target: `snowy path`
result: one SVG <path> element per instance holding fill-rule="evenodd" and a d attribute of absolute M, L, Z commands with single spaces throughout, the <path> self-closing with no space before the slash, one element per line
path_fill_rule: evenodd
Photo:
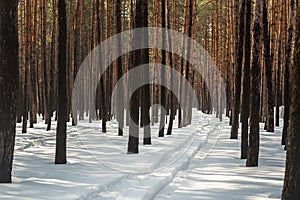
<path fill-rule="evenodd" d="M 98 199 L 108 200 L 117 199 L 121 200 L 144 199 L 153 199 L 158 192 L 172 181 L 178 172 L 187 168 L 191 159 L 196 155 L 200 155 L 204 159 L 206 156 L 217 141 L 220 132 L 222 128 L 223 123 L 219 123 L 217 119 L 203 115 L 201 119 L 195 119 L 193 124 L 199 124 L 199 125 L 196 131 L 197 134 L 193 134 L 193 138 L 188 138 L 184 146 L 178 146 L 167 153 L 164 153 L 164 159 L 159 161 L 161 166 L 156 165 L 152 172 L 137 174 L 131 174 L 127 177 L 116 184 L 110 186 L 105 190 L 96 195 L 90 197 L 89 199 L 97 200 Z M 182 152 L 186 152 L 183 155 Z"/>
<path fill-rule="evenodd" d="M 276 128 L 276 133 L 267 133 L 261 130 L 261 144 L 259 166 L 258 168 L 245 168 L 245 161 L 239 159 L 240 153 L 240 141 L 229 140 L 228 137 L 230 133 L 230 127 L 228 126 L 223 131 L 218 142 L 215 147 L 205 160 L 199 159 L 198 153 L 191 161 L 187 169 L 179 172 L 172 182 L 157 195 L 155 199 L 158 200 L 173 199 L 171 200 L 194 199 L 210 200 L 214 199 L 231 200 L 244 200 L 280 199 L 280 195 L 283 182 L 285 154 L 281 146 L 281 128 Z"/>

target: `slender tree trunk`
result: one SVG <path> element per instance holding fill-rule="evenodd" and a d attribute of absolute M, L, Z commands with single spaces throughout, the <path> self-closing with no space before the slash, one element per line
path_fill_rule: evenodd
<path fill-rule="evenodd" d="M 59 47 L 58 61 L 59 65 L 58 70 L 58 118 L 56 134 L 56 147 L 55 160 L 55 164 L 67 164 L 66 152 L 66 148 L 67 128 L 66 124 L 67 108 L 67 101 L 66 74 L 67 76 L 66 69 L 66 44 L 67 38 L 66 15 L 66 7 L 65 0 L 58 0 L 58 19 L 59 31 L 58 35 L 59 35 L 58 39 Z"/>
<path fill-rule="evenodd" d="M 262 20 L 262 1 L 257 1 L 256 4 L 254 19 L 254 30 L 253 28 L 254 33 L 253 37 L 254 37 L 252 53 L 253 57 L 252 61 L 251 76 L 251 83 L 250 106 L 250 129 L 249 142 L 246 167 L 251 167 L 258 166 L 259 146 L 259 130 L 260 130 L 259 126 L 260 116 L 259 112 L 260 108 L 260 73 L 261 63 L 259 59 L 260 57 L 262 44 L 261 43 L 261 32 L 262 28 L 261 24 Z"/>
<path fill-rule="evenodd" d="M 37 0 L 34 0 L 33 9 L 33 19 L 30 19 L 34 21 L 30 23 L 32 23 L 31 42 L 31 48 L 30 63 L 31 61 L 30 70 L 30 83 L 29 81 L 30 89 L 30 128 L 33 128 L 33 124 L 37 122 L 37 79 L 36 81 L 37 73 L 37 40 L 36 42 L 37 36 L 37 32 L 36 34 L 37 26 Z"/>
<path fill-rule="evenodd" d="M 55 94 L 54 90 L 55 86 L 55 77 L 54 72 L 56 68 L 56 62 L 57 64 L 56 58 L 57 60 L 56 51 L 57 36 L 56 32 L 57 28 L 56 18 L 57 20 L 56 10 L 55 12 L 57 5 L 56 0 L 52 0 L 52 8 L 54 11 L 52 14 L 52 34 L 51 38 L 52 38 L 51 44 L 50 60 L 51 61 L 49 67 L 49 79 L 48 83 L 49 87 L 47 92 L 48 94 L 48 114 L 47 131 L 50 131 L 51 129 L 51 120 L 53 116 L 54 108 L 54 98 Z"/>
<path fill-rule="evenodd" d="M 139 141 L 139 109 L 140 95 L 138 95 L 139 91 L 137 91 L 133 93 L 133 94 L 130 101 L 130 114 L 131 118 L 129 124 L 129 131 L 128 150 L 128 154 L 134 154 L 139 152 L 139 147 L 138 149 Z M 143 19 L 142 10 L 143 0 L 137 0 L 136 3 L 136 13 L 134 21 L 134 28 L 138 28 L 142 27 L 143 23 Z M 132 58 L 133 66 L 130 66 L 130 70 L 137 66 L 141 65 L 141 50 L 138 50 L 133 53 Z M 137 43 L 142 41 L 142 39 L 140 35 L 133 35 L 133 45 L 137 45 Z M 130 82 L 130 86 L 132 89 L 135 83 L 140 77 L 131 77 Z"/>
<path fill-rule="evenodd" d="M 175 98 L 174 94 L 171 93 L 170 102 L 171 111 L 169 119 L 169 123 L 167 131 L 167 135 L 171 135 L 172 133 L 174 118 L 175 120 L 176 110 Z M 170 66 L 174 69 L 176 69 L 176 67 L 174 65 L 173 59 L 172 48 L 173 47 L 172 40 L 170 33 L 168 35 L 168 42 L 170 51 L 169 54 L 169 61 Z M 171 29 L 170 20 L 170 14 L 169 10 L 170 8 L 170 4 L 169 0 L 167 0 L 167 8 L 168 12 L 167 19 L 167 23 L 168 29 Z M 174 72 L 170 71 L 170 83 L 171 87 L 172 87 L 174 83 L 173 80 L 173 73 Z M 175 7 L 176 6 L 172 7 L 175 8 Z M 175 12 L 175 10 L 172 11 Z"/>
<path fill-rule="evenodd" d="M 239 1 L 241 0 L 234 0 L 233 4 L 232 5 L 232 15 L 233 25 L 232 29 L 233 35 L 232 47 L 233 45 L 232 62 L 233 68 L 231 72 L 232 77 L 234 77 L 232 81 L 232 94 L 231 101 L 232 103 L 231 108 L 231 112 L 229 125 L 233 126 L 234 120 L 235 105 L 235 90 L 236 92 L 235 85 L 235 71 L 237 67 L 237 63 L 236 62 L 238 54 L 239 30 Z M 237 138 L 236 135 L 237 131 L 235 130 L 234 129 L 235 134 L 230 136 L 232 138 Z M 235 126 L 234 128 L 237 129 Z M 233 127 L 231 127 L 232 130 Z"/>
<path fill-rule="evenodd" d="M 123 85 L 122 83 L 120 89 L 122 90 L 118 91 L 117 95 L 121 95 L 116 99 L 118 99 L 117 106 L 117 116 L 119 129 L 118 130 L 118 135 L 121 136 L 123 135 L 124 117 L 124 110 L 123 89 Z M 116 12 L 117 34 L 122 32 L 122 28 L 121 11 L 121 0 L 117 0 L 116 3 L 116 7 L 115 12 Z M 122 76 L 123 72 L 122 58 L 118 58 L 117 63 L 117 74 L 119 80 Z M 117 41 L 117 49 L 119 55 L 121 51 L 121 41 Z"/>
<path fill-rule="evenodd" d="M 231 139 L 237 139 L 238 137 L 239 120 L 240 106 L 241 86 L 241 80 L 243 61 L 244 40 L 244 28 L 245 6 L 246 2 L 247 1 L 243 0 L 241 6 L 240 10 L 239 29 L 239 39 L 238 41 L 236 63 L 235 67 L 234 82 L 235 86 L 233 87 L 235 88 L 234 93 L 233 117 L 232 121 L 231 134 Z"/>
<path fill-rule="evenodd" d="M 49 85 L 48 82 L 48 75 L 46 51 L 47 43 L 46 45 L 47 30 L 46 23 L 47 17 L 46 4 L 46 0 L 42 0 L 41 10 L 42 12 L 42 25 L 41 30 L 42 28 L 41 35 L 42 40 L 41 51 L 41 68 L 43 72 L 42 93 L 44 101 L 43 108 L 44 108 L 45 122 L 47 123 L 49 117 L 48 106 L 48 93 L 47 95 Z"/>
<path fill-rule="evenodd" d="M 251 30 L 250 32 L 251 26 L 251 0 L 246 0 L 246 5 L 245 34 L 245 56 L 244 65 L 243 72 L 244 70 L 243 77 L 243 86 L 242 105 L 241 116 L 242 124 L 242 128 L 241 149 L 241 159 L 246 159 L 247 157 L 248 141 L 248 128 L 249 124 L 248 121 L 249 117 L 250 101 L 250 77 L 251 55 Z"/>
<path fill-rule="evenodd" d="M 273 66 L 271 61 L 270 46 L 270 38 L 269 23 L 268 14 L 267 1 L 265 0 L 263 2 L 263 28 L 264 48 L 265 74 L 266 78 L 267 106 L 267 113 L 266 130 L 269 132 L 274 132 L 274 105 L 273 86 L 272 82 L 273 72 Z"/>
<path fill-rule="evenodd" d="M 160 124 L 159 127 L 159 132 L 158 136 L 160 137 L 164 137 L 165 122 L 166 112 L 166 90 L 165 86 L 162 86 L 161 88 L 161 92 L 160 97 L 162 110 L 161 108 Z M 162 22 L 162 28 L 166 28 L 166 7 L 165 0 L 162 0 L 161 4 Z M 165 81 L 166 75 L 164 66 L 161 70 L 161 74 L 160 75 L 162 83 L 162 85 L 165 85 Z M 166 65 L 166 51 L 164 50 L 162 50 L 162 65 Z M 162 46 L 165 47 L 166 43 L 166 33 L 167 32 L 163 31 L 162 38 Z"/>
<path fill-rule="evenodd" d="M 276 111 L 275 114 L 275 126 L 278 127 L 280 119 L 279 118 L 279 110 L 280 104 L 279 106 L 280 98 L 280 77 L 281 59 L 282 33 L 282 29 L 283 25 L 282 24 L 283 20 L 283 16 L 282 11 L 283 10 L 282 1 L 280 1 L 281 8 L 280 11 L 281 11 L 280 18 L 279 26 L 278 31 L 279 29 L 278 37 L 277 41 L 278 45 L 276 52 L 277 52 L 277 63 L 274 64 L 276 65 L 275 67 L 276 71 L 275 76 L 275 97 L 276 95 L 275 102 Z"/>
<path fill-rule="evenodd" d="M 141 108 L 142 124 L 144 128 L 144 133 L 143 144 L 146 145 L 150 145 L 151 143 L 151 139 L 150 120 L 150 116 L 149 112 L 150 106 L 150 86 L 145 84 L 142 88 L 141 93 L 141 98 L 142 102 L 141 103 Z M 142 1 L 142 14 L 143 18 L 142 27 L 148 27 L 148 2 L 146 1 Z M 148 64 L 149 62 L 149 49 L 145 49 L 141 50 L 141 64 Z M 145 83 L 149 83 L 149 76 L 150 72 L 148 68 L 143 71 L 142 79 L 143 78 Z M 144 35 L 142 36 L 144 36 L 142 40 L 146 47 L 147 45 L 148 47 L 148 34 Z"/>

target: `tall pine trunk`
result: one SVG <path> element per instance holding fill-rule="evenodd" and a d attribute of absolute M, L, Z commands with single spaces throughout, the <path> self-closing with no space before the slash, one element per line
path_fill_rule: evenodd
<path fill-rule="evenodd" d="M 160 137 L 164 137 L 165 122 L 166 112 L 166 88 L 163 86 L 161 88 L 160 100 L 161 102 L 161 108 L 162 106 L 160 117 L 159 133 L 158 136 Z M 162 22 L 162 27 L 163 29 L 166 28 L 166 7 L 165 0 L 162 0 L 161 4 Z M 166 76 L 165 69 L 166 68 L 162 67 L 160 76 L 161 76 L 162 85 L 166 85 L 165 84 L 165 80 Z M 163 30 L 162 37 L 162 47 L 165 47 L 166 43 L 166 31 Z M 162 65 L 166 65 L 166 51 L 164 50 L 162 50 Z"/>
<path fill-rule="evenodd" d="M 272 68 L 273 68 L 271 60 L 270 44 L 270 40 L 269 23 L 268 14 L 267 1 L 265 0 L 263 2 L 263 30 L 264 46 L 265 74 L 266 78 L 266 82 L 267 98 L 266 96 L 267 102 L 267 113 L 266 130 L 269 132 L 274 132 L 274 102 L 273 89 L 272 78 L 273 72 Z"/>
<path fill-rule="evenodd" d="M 249 142 L 246 167 L 251 167 L 258 166 L 259 146 L 259 128 L 260 116 L 259 118 L 260 112 L 260 72 L 261 64 L 260 59 L 262 43 L 261 42 L 261 35 L 262 25 L 261 27 L 262 19 L 262 3 L 264 2 L 260 1 L 256 1 L 256 5 L 254 19 L 253 39 L 254 37 L 252 53 L 253 55 L 251 73 L 251 82 L 250 105 L 250 127 Z"/>
<path fill-rule="evenodd" d="M 251 0 L 246 0 L 246 7 L 245 32 L 245 57 L 243 71 L 243 87 L 242 106 L 241 115 L 242 127 L 241 148 L 241 159 L 245 159 L 247 158 L 248 138 L 248 128 L 249 124 L 248 119 L 249 119 L 250 99 L 250 77 L 251 55 L 251 34 L 250 30 L 251 26 Z"/>
<path fill-rule="evenodd" d="M 286 145 L 286 139 L 289 125 L 290 107 L 290 72 L 291 66 L 290 68 L 291 63 L 292 47 L 294 28 L 294 4 L 295 0 L 290 0 L 290 12 L 289 21 L 288 36 L 288 40 L 286 48 L 286 57 L 284 71 L 284 122 L 282 136 L 282 145 Z"/>
<path fill-rule="evenodd" d="M 146 145 L 150 145 L 151 143 L 151 137 L 150 120 L 150 116 L 149 112 L 150 106 L 150 86 L 145 84 L 142 88 L 141 95 L 141 110 L 142 124 L 144 128 L 144 133 L 143 144 Z M 143 19 L 142 23 L 142 27 L 148 27 L 148 2 L 146 1 L 142 1 L 142 19 Z M 149 62 L 149 49 L 145 49 L 141 50 L 141 64 L 148 64 Z M 148 68 L 143 71 L 142 79 L 143 77 L 144 81 L 142 82 L 148 83 L 149 81 L 149 76 L 150 72 Z M 148 34 L 144 34 L 142 40 L 144 44 L 144 46 L 148 46 Z"/>
<path fill-rule="evenodd" d="M 246 2 L 247 1 L 243 0 L 241 6 L 240 10 L 239 27 L 239 39 L 237 45 L 237 52 L 235 65 L 234 84 L 234 89 L 235 87 L 234 94 L 233 110 L 232 115 L 233 113 L 231 132 L 231 139 L 236 139 L 238 138 L 239 120 L 240 106 L 241 86 L 241 80 L 243 61 L 244 40 L 244 27 L 245 7 Z"/>
<path fill-rule="evenodd" d="M 118 99 L 117 106 L 117 116 L 119 129 L 118 130 L 118 135 L 121 136 L 123 135 L 124 117 L 124 107 L 123 91 L 123 84 L 121 84 L 121 91 L 118 91 L 117 95 L 122 95 L 117 98 Z M 116 11 L 117 34 L 122 32 L 121 7 L 121 0 L 117 0 L 116 2 L 116 6 L 115 13 Z M 119 80 L 122 76 L 123 70 L 122 59 L 121 57 L 117 59 L 117 74 Z M 121 48 L 121 40 L 117 41 L 117 48 L 118 54 L 119 56 L 122 49 Z"/>
<path fill-rule="evenodd" d="M 138 149 L 139 141 L 139 109 L 140 95 L 138 95 L 138 91 L 134 92 L 130 100 L 130 114 L 131 118 L 129 124 L 129 131 L 128 150 L 128 154 L 134 154 L 139 152 L 139 147 Z M 142 1 L 144 0 L 137 0 L 136 3 L 136 13 L 134 21 L 134 28 L 141 28 L 143 23 L 142 8 L 143 3 Z M 133 52 L 132 59 L 132 65 L 130 66 L 130 70 L 137 66 L 141 65 L 141 50 L 135 50 L 137 51 Z M 139 41 L 140 43 L 142 39 L 141 35 L 134 34 L 132 39 L 134 47 L 135 45 L 136 47 Z M 129 87 L 133 88 L 134 84 L 137 82 L 140 77 L 131 77 L 129 81 L 130 83 Z"/>
<path fill-rule="evenodd" d="M 59 26 L 58 37 L 59 48 L 58 61 L 58 112 L 58 118 L 56 134 L 56 145 L 55 164 L 66 164 L 67 160 L 66 155 L 66 145 L 67 129 L 66 125 L 67 111 L 67 92 L 66 83 L 67 85 L 66 78 L 66 44 L 67 38 L 66 15 L 66 7 L 65 0 L 58 0 L 58 22 Z"/>
<path fill-rule="evenodd" d="M 18 1 L 14 0 L 1 0 L 0 3 L 0 94 L 1 98 L 0 105 L 0 183 L 11 183 L 11 174 L 12 170 L 14 146 L 16 129 L 16 101 L 19 71 L 18 68 L 18 38 L 17 31 L 18 27 L 17 22 L 17 9 Z"/>
<path fill-rule="evenodd" d="M 300 199 L 300 122 L 299 124 L 300 118 L 300 106 L 299 102 L 300 96 L 300 48 L 295 48 L 294 66 L 293 73 L 293 81 L 292 96 L 292 100 L 290 114 L 290 121 L 288 133 L 287 144 L 286 143 L 287 148 L 286 167 L 282 198 L 284 200 L 293 200 Z M 297 22 L 296 33 L 296 41 L 295 46 L 300 47 L 300 6 L 297 12 L 297 17 L 296 24 Z"/>

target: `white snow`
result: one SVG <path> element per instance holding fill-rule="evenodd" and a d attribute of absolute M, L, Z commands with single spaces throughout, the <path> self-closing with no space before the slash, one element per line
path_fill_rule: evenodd
<path fill-rule="evenodd" d="M 212 115 L 206 115 L 195 110 L 194 111 L 192 124 L 182 129 L 177 129 L 177 121 L 175 121 L 173 135 L 158 139 L 158 125 L 151 127 L 152 135 L 152 146 L 142 146 L 143 133 L 141 128 L 139 155 L 127 155 L 128 126 L 123 137 L 117 136 L 117 121 L 112 121 L 107 124 L 108 133 L 104 134 L 100 131 L 101 122 L 88 123 L 86 119 L 75 128 L 68 124 L 68 165 L 54 165 L 55 141 L 55 131 L 56 123 L 53 122 L 52 131 L 45 132 L 46 126 L 41 118 L 33 130 L 29 128 L 27 134 L 21 134 L 21 124 L 17 124 L 17 132 L 13 172 L 13 184 L 0 184 L 0 199 L 67 199 L 85 199 L 89 200 L 106 199 L 138 200 L 143 199 L 268 199 L 280 199 L 284 173 L 285 153 L 281 145 L 281 127 L 276 127 L 275 133 L 267 133 L 261 130 L 261 146 L 259 168 L 245 168 L 245 160 L 240 160 L 240 140 L 229 140 L 230 130 L 227 118 L 222 123 Z"/>

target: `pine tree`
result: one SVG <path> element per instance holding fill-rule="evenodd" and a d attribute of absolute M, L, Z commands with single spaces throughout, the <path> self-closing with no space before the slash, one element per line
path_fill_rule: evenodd
<path fill-rule="evenodd" d="M 59 50 L 58 59 L 58 114 L 58 118 L 56 134 L 56 145 L 55 164 L 66 164 L 67 160 L 66 155 L 66 146 L 67 128 L 66 124 L 67 110 L 67 101 L 66 74 L 67 76 L 66 69 L 66 44 L 67 38 L 66 15 L 66 7 L 65 0 L 58 0 L 58 22 L 59 26 L 58 31 L 59 29 L 58 35 L 59 35 L 58 39 L 59 47 L 58 52 Z"/>
<path fill-rule="evenodd" d="M 122 95 L 118 97 L 117 108 L 117 115 L 119 127 L 118 135 L 121 136 L 123 135 L 124 117 L 124 110 L 123 101 L 124 103 L 122 92 L 123 94 L 123 85 L 122 83 L 120 89 L 122 90 L 118 91 L 118 96 L 119 94 Z M 121 0 L 117 0 L 116 3 L 116 10 L 115 8 L 116 16 L 117 34 L 122 32 L 121 7 Z M 117 59 L 117 76 L 119 80 L 122 76 L 123 70 L 122 59 L 121 57 Z M 117 44 L 117 49 L 119 55 L 121 51 L 121 41 L 118 41 Z"/>
<path fill-rule="evenodd" d="M 0 104 L 0 183 L 12 183 L 11 174 L 12 170 L 14 146 L 16 129 L 16 101 L 19 71 L 18 66 L 18 34 L 17 18 L 18 14 L 17 10 L 18 6 L 18 0 L 2 0 L 0 3 L 0 69 L 0 95 L 1 99 Z"/>
<path fill-rule="evenodd" d="M 270 43 L 270 36 L 269 23 L 268 14 L 267 1 L 263 0 L 263 30 L 264 46 L 265 74 L 266 78 L 267 102 L 267 113 L 266 130 L 269 132 L 274 132 L 274 102 L 273 91 L 272 76 L 273 72 L 272 68 L 273 68 L 271 60 Z"/>
<path fill-rule="evenodd" d="M 166 88 L 163 86 L 161 88 L 161 100 L 160 98 L 162 108 L 161 111 L 160 119 L 159 132 L 158 136 L 160 137 L 164 137 L 165 122 L 166 112 Z M 162 0 L 161 4 L 162 22 L 162 28 L 165 29 L 166 27 L 166 7 L 165 0 Z M 160 73 L 161 77 L 162 85 L 166 85 L 165 84 L 165 80 L 166 74 L 165 69 L 163 66 Z M 165 47 L 166 43 L 167 34 L 166 31 L 163 31 L 162 38 L 162 46 Z M 162 65 L 166 65 L 166 51 L 164 50 L 162 50 Z"/>
<path fill-rule="evenodd" d="M 235 87 L 234 94 L 234 99 L 233 110 L 232 115 L 233 113 L 231 132 L 231 139 L 237 139 L 238 137 L 239 120 L 240 106 L 241 86 L 241 79 L 243 63 L 244 43 L 244 32 L 245 8 L 246 2 L 247 1 L 243 0 L 241 6 L 240 10 L 239 27 L 239 39 L 237 45 L 237 52 L 235 65 L 234 82 L 234 89 Z"/>
<path fill-rule="evenodd" d="M 300 122 L 299 124 L 300 118 L 300 103 L 299 105 L 300 94 L 300 49 L 295 47 L 294 58 L 293 79 L 292 98 L 290 114 L 290 121 L 288 133 L 287 144 L 286 143 L 287 149 L 286 166 L 285 177 L 282 196 L 282 200 L 293 200 L 300 199 Z M 300 7 L 298 7 L 296 25 L 297 23 L 296 32 L 296 41 L 295 46 L 300 47 Z"/>
<path fill-rule="evenodd" d="M 286 139 L 289 125 L 290 107 L 290 86 L 291 88 L 290 79 L 290 71 L 291 67 L 290 66 L 291 64 L 293 36 L 294 30 L 294 5 L 295 1 L 294 0 L 290 0 L 290 11 L 289 20 L 288 35 L 288 39 L 286 49 L 286 55 L 284 71 L 284 122 L 282 136 L 282 145 L 286 145 Z"/>
<path fill-rule="evenodd" d="M 128 147 L 128 151 L 127 151 L 129 154 L 138 153 L 139 151 L 138 147 L 139 143 L 139 109 L 140 95 L 136 94 L 140 92 L 136 92 L 138 91 L 134 92 L 130 100 L 130 114 L 131 118 L 129 126 L 129 134 Z M 138 28 L 142 27 L 143 23 L 143 19 L 142 10 L 143 0 L 137 0 L 136 3 L 136 13 L 134 21 L 134 28 Z M 132 66 L 130 66 L 130 70 L 131 69 L 137 66 L 141 65 L 141 50 L 137 50 L 133 53 L 132 58 Z M 140 35 L 134 34 L 133 37 L 132 42 L 133 40 L 133 45 L 137 45 L 137 43 L 142 41 L 142 39 Z M 130 82 L 130 86 L 131 88 L 140 77 L 133 77 L 129 80 Z"/>
<path fill-rule="evenodd" d="M 261 42 L 262 26 L 261 21 L 262 23 L 262 1 L 256 1 L 256 5 L 254 19 L 253 37 L 254 37 L 252 53 L 253 57 L 252 61 L 251 76 L 251 82 L 250 105 L 250 127 L 249 142 L 246 167 L 251 167 L 258 166 L 259 146 L 259 132 L 260 128 L 259 127 L 260 115 L 259 110 L 260 112 L 260 72 L 261 64 L 260 59 L 262 43 Z"/>
<path fill-rule="evenodd" d="M 251 25 L 251 13 L 252 15 L 251 8 L 251 0 L 246 0 L 246 10 L 245 17 L 246 15 L 245 24 L 245 56 L 243 70 L 243 85 L 242 106 L 241 114 L 242 128 L 241 149 L 241 159 L 245 159 L 247 158 L 248 138 L 248 128 L 249 124 L 248 121 L 249 117 L 250 101 L 250 78 L 251 56 L 251 29 L 250 31 Z"/>

